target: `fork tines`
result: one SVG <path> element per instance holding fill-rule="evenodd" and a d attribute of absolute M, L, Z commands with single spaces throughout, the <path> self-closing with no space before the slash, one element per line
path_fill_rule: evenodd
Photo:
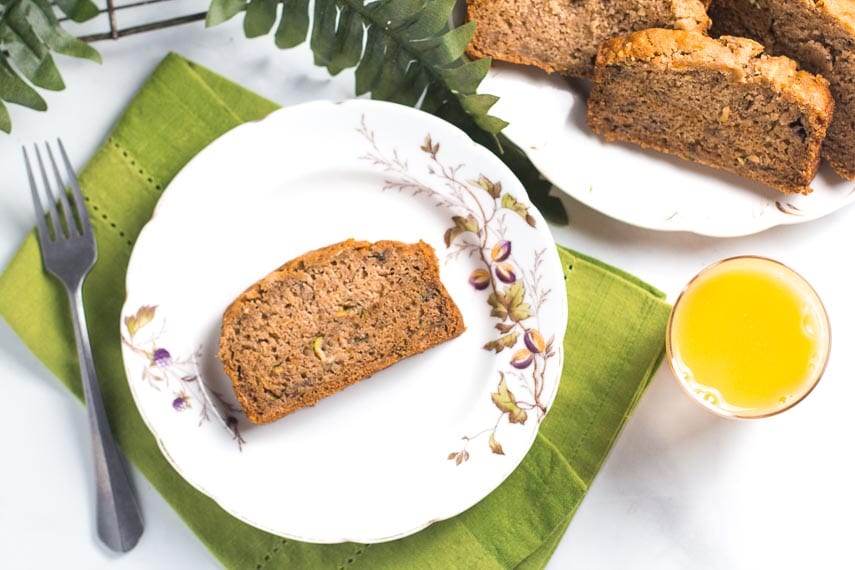
<path fill-rule="evenodd" d="M 57 138 L 57 142 L 67 175 L 67 181 L 63 181 L 57 162 L 49 143 L 44 143 L 56 181 L 56 190 L 53 189 L 40 151 L 37 145 L 33 145 L 43 182 L 47 208 L 47 217 L 42 204 L 26 147 L 22 147 L 34 205 L 36 210 L 39 236 L 41 240 L 50 241 L 91 235 L 91 226 L 86 209 L 84 199 L 71 164 L 61 140 Z M 48 231 L 46 216 L 50 221 L 52 233 Z M 59 213 L 56 207 L 59 202 Z"/>

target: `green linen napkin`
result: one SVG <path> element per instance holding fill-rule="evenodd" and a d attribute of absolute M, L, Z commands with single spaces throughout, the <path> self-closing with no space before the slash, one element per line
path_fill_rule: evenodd
<path fill-rule="evenodd" d="M 404 539 L 370 546 L 358 544 L 316 545 L 283 539 L 256 529 L 226 514 L 214 502 L 187 484 L 166 462 L 138 413 L 125 380 L 120 350 L 120 310 L 123 302 L 125 273 L 135 237 L 149 218 L 160 193 L 186 162 L 217 136 L 244 122 L 261 118 L 278 106 L 175 54 L 168 55 L 137 94 L 109 136 L 78 176 L 90 209 L 99 248 L 99 261 L 86 282 L 84 294 L 96 365 L 110 422 L 118 441 L 128 456 L 225 567 L 242 569 L 367 567 L 374 568 L 477 568 L 543 567 L 548 561 L 624 423 L 663 357 L 663 337 L 669 310 L 661 293 L 625 273 L 581 254 L 558 248 L 566 279 L 569 308 L 565 366 L 557 398 L 531 450 L 517 470 L 498 489 L 468 511 Z M 43 271 L 35 235 L 30 233 L 0 279 L 0 313 L 40 360 L 80 399 L 82 394 L 66 298 L 59 285 Z"/>

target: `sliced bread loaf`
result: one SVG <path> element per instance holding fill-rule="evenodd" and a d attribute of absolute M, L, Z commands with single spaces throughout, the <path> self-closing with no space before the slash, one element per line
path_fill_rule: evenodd
<path fill-rule="evenodd" d="M 476 30 L 467 52 L 474 57 L 490 56 L 494 59 L 536 66 L 545 70 L 573 76 L 591 77 L 598 45 L 605 39 L 643 29 L 657 27 L 704 31 L 709 28 L 710 23 L 702 0 L 467 0 L 467 20 L 476 22 Z"/>
<path fill-rule="evenodd" d="M 222 322 L 219 356 L 247 418 L 254 423 L 270 422 L 345 388 L 400 360 L 460 335 L 465 329 L 462 316 L 440 280 L 438 264 L 433 248 L 423 242 L 410 245 L 393 241 L 365 242 L 349 240 L 305 254 L 286 263 L 244 291 L 225 311 Z"/>
<path fill-rule="evenodd" d="M 588 122 L 592 129 L 609 140 L 627 141 L 754 179 L 788 193 L 808 193 L 819 162 L 821 145 L 832 116 L 834 104 L 825 80 L 797 68 L 791 59 L 765 55 L 761 44 L 744 38 L 726 37 L 714 39 L 696 32 L 652 29 L 605 41 L 598 52 L 594 81 L 588 104 Z"/>
<path fill-rule="evenodd" d="M 835 117 L 828 131 L 822 154 L 838 174 L 848 179 L 855 179 L 855 2 L 847 0 L 714 0 L 710 6 L 714 33 L 746 36 L 761 42 L 769 53 L 789 56 L 798 61 L 803 68 L 827 78 L 836 104 Z"/>

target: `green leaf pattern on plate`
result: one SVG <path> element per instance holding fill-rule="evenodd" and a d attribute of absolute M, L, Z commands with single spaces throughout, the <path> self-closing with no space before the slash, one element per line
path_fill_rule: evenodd
<path fill-rule="evenodd" d="M 517 217 L 531 228 L 538 226 L 527 205 L 503 189 L 502 182 L 481 172 L 477 178 L 466 180 L 461 178 L 462 165 L 450 165 L 444 161 L 441 143 L 427 134 L 418 148 L 427 155 L 427 172 L 414 174 L 407 162 L 396 149 L 382 150 L 364 115 L 356 130 L 368 144 L 368 151 L 361 157 L 385 173 L 384 190 L 394 190 L 432 199 L 436 205 L 454 212 L 443 238 L 450 259 L 463 255 L 475 258 L 479 266 L 470 274 L 468 282 L 475 289 L 484 292 L 489 315 L 497 320 L 495 327 L 497 334 L 483 345 L 484 349 L 500 354 L 507 349 L 510 355 L 505 362 L 506 368 L 500 371 L 496 391 L 490 396 L 498 414 L 495 423 L 478 432 L 461 436 L 463 447 L 447 455 L 458 466 L 471 459 L 469 443 L 486 435 L 488 449 L 494 454 L 503 455 L 504 450 L 500 441 L 501 432 L 517 424 L 525 424 L 533 413 L 539 422 L 547 411 L 542 399 L 545 370 L 556 354 L 553 348 L 553 338 L 546 342 L 537 327 L 538 315 L 551 291 L 542 287 L 541 270 L 546 250 L 535 251 L 529 258 L 534 260 L 526 268 L 516 261 L 513 243 L 506 238 L 507 226 Z M 516 393 L 509 388 L 509 379 L 513 379 Z M 430 179 L 429 183 L 423 182 L 425 173 Z M 433 185 L 443 188 L 442 192 L 435 190 Z"/>

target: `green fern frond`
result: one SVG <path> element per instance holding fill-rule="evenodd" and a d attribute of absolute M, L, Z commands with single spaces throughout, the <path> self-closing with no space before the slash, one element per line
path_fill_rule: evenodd
<path fill-rule="evenodd" d="M 335 75 L 348 68 L 355 68 L 357 96 L 370 92 L 372 97 L 414 106 L 422 100 L 426 111 L 437 112 L 450 105 L 466 113 L 480 128 L 495 136 L 507 123 L 487 114 L 495 98 L 470 99 L 489 69 L 489 60 L 465 61 L 463 55 L 474 31 L 474 23 L 451 29 L 448 23 L 455 0 L 316 0 L 310 18 L 308 1 L 295 0 L 213 0 L 208 13 L 208 24 L 212 25 L 227 20 L 245 9 L 244 28 L 247 37 L 267 34 L 278 24 L 276 35 L 277 45 L 291 47 L 306 40 L 311 19 L 310 47 L 316 63 Z"/>
<path fill-rule="evenodd" d="M 525 154 L 500 132 L 508 123 L 488 113 L 499 98 L 476 92 L 491 66 L 488 58 L 472 61 L 467 60 L 464 54 L 474 32 L 475 22 L 453 28 L 448 24 L 456 0 L 316 0 L 310 17 L 309 0 L 212 0 L 206 21 L 209 26 L 224 22 L 244 10 L 244 32 L 249 37 L 264 35 L 275 29 L 276 46 L 289 49 L 308 40 L 315 62 L 333 75 L 354 67 L 356 95 L 370 93 L 370 97 L 418 107 L 452 122 L 466 131 L 472 138 L 491 149 L 504 160 L 524 183 L 532 199 L 551 222 L 567 223 L 566 213 L 560 201 L 548 195 L 552 186 L 540 176 Z"/>
<path fill-rule="evenodd" d="M 62 90 L 65 86 L 59 71 L 52 58 L 51 52 L 59 53 L 100 62 L 100 56 L 94 48 L 69 34 L 62 28 L 48 0 L 0 0 L 0 131 L 11 132 L 11 118 L 4 103 L 14 103 L 37 110 L 45 110 L 47 105 L 34 87 L 52 90 Z M 98 14 L 98 8 L 89 0 L 58 0 L 57 4 L 64 13 L 75 21 L 82 21 Z"/>
<path fill-rule="evenodd" d="M 282 10 L 284 14 L 289 14 L 287 18 L 281 18 L 279 25 L 275 33 L 275 45 L 281 49 L 287 49 L 302 44 L 307 36 L 310 23 L 308 12 L 308 6 L 309 0 L 282 0 Z"/>
<path fill-rule="evenodd" d="M 207 13 L 206 20 L 206 26 L 210 27 L 224 22 L 230 19 L 245 9 L 247 4 L 245 0 L 213 0 Z"/>

